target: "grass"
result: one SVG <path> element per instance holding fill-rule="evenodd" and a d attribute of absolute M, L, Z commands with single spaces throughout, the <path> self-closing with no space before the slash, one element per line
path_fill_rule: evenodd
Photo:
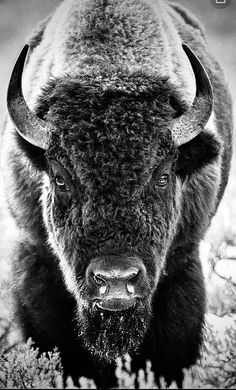
<path fill-rule="evenodd" d="M 31 340 L 25 344 L 19 345 L 11 349 L 0 354 L 0 388 L 5 389 L 9 388 L 16 389 L 43 389 L 41 388 L 52 389 L 77 388 L 73 383 L 72 378 L 67 378 L 66 383 L 63 382 L 63 372 L 58 351 L 41 354 L 35 349 Z M 236 384 L 236 380 L 235 376 L 236 368 L 235 350 L 236 346 L 236 323 L 235 320 L 233 326 L 227 329 L 223 338 L 219 336 L 218 331 L 208 324 L 201 358 L 194 367 L 189 370 L 185 370 L 185 376 L 183 388 L 193 388 L 197 389 L 210 388 L 218 389 L 222 388 L 227 389 L 234 389 Z M 137 375 L 131 372 L 130 365 L 130 360 L 128 355 L 122 362 L 120 358 L 117 362 L 116 376 L 118 381 L 117 389 L 134 389 L 136 380 L 140 389 L 171 388 L 178 388 L 174 382 L 169 388 L 162 377 L 160 380 L 159 387 L 156 385 L 152 371 L 150 362 L 147 362 L 146 371 L 140 370 Z M 94 382 L 85 378 L 80 378 L 79 383 L 82 388 L 87 389 L 96 388 Z"/>

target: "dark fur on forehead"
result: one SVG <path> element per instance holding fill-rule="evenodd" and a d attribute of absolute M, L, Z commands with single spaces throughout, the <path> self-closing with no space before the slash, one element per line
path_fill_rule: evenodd
<path fill-rule="evenodd" d="M 51 107 L 68 97 L 67 106 L 70 102 L 73 107 L 81 103 L 83 96 L 93 98 L 100 98 L 104 99 L 117 98 L 125 96 L 142 101 L 155 101 L 157 105 L 157 112 L 164 120 L 170 117 L 177 117 L 187 108 L 178 96 L 176 92 L 176 88 L 169 82 L 168 78 L 162 78 L 149 74 L 138 71 L 130 74 L 128 71 L 122 70 L 113 73 L 97 74 L 89 73 L 81 74 L 77 77 L 66 76 L 58 79 L 51 79 L 43 90 L 42 94 L 38 101 L 37 110 L 38 115 L 45 118 Z"/>
<path fill-rule="evenodd" d="M 130 156 L 143 146 L 143 152 L 150 159 L 150 150 L 155 147 L 155 152 L 157 159 L 161 159 L 172 151 L 173 145 L 170 132 L 167 128 L 169 121 L 182 113 L 184 108 L 166 78 L 159 78 L 139 72 L 128 74 L 124 70 L 115 74 L 95 75 L 83 74 L 77 78 L 65 77 L 59 80 L 52 80 L 44 90 L 38 105 L 37 112 L 39 116 L 53 123 L 58 131 L 52 134 L 52 141 L 48 154 L 49 158 L 57 158 L 69 165 L 69 160 L 76 154 L 87 159 L 91 155 L 95 156 L 96 152 L 112 154 L 119 153 L 126 148 L 130 148 L 129 152 Z"/>

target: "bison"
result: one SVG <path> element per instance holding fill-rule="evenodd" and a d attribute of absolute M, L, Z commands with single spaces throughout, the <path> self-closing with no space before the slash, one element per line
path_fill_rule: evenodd
<path fill-rule="evenodd" d="M 25 338 L 31 337 L 42 352 L 59 347 L 65 373 L 77 378 L 81 376 L 93 378 L 98 387 L 109 387 L 115 384 L 115 360 L 127 353 L 132 357 L 132 370 L 137 371 L 150 361 L 157 380 L 162 375 L 169 384 L 173 379 L 181 386 L 183 368 L 191 366 L 198 357 L 203 335 L 206 304 L 204 282 L 199 255 L 199 246 L 221 199 L 227 182 L 230 164 L 232 124 L 230 95 L 221 69 L 210 52 L 201 27 L 193 16 L 177 4 L 160 0 L 65 0 L 53 14 L 41 24 L 19 56 L 10 79 L 7 99 L 10 118 L 3 129 L 2 164 L 7 204 L 19 230 L 12 259 L 16 315 Z"/>

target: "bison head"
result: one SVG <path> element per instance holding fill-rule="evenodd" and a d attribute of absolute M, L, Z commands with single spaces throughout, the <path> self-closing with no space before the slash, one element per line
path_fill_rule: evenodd
<path fill-rule="evenodd" d="M 58 258 L 65 284 L 76 300 L 78 333 L 85 345 L 91 352 L 109 360 L 137 349 L 140 345 L 148 328 L 152 313 L 152 300 L 157 286 L 165 273 L 167 255 L 177 234 L 186 173 L 210 161 L 217 149 L 209 135 L 202 133 L 212 111 L 212 91 L 210 82 L 202 64 L 192 51 L 184 44 L 184 49 L 192 65 L 196 80 L 196 96 L 192 106 L 186 110 L 167 79 L 159 78 L 149 72 L 131 72 L 123 69 L 102 71 L 98 74 L 82 73 L 75 78 L 69 77 L 53 80 L 44 88 L 35 113 L 31 112 L 26 104 L 22 94 L 21 79 L 27 48 L 23 49 L 12 74 L 8 94 L 9 113 L 17 131 L 19 144 L 36 168 L 43 170 L 44 182 L 42 190 L 42 209 L 49 242 Z M 192 142 L 197 142 L 205 147 L 198 147 Z"/>

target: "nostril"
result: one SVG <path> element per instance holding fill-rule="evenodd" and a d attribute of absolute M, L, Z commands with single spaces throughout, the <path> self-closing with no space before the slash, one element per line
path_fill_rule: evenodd
<path fill-rule="evenodd" d="M 95 282 L 100 288 L 99 291 L 100 289 L 100 294 L 102 295 L 106 294 L 108 288 L 105 279 L 104 279 L 99 275 L 97 275 L 93 274 L 93 279 Z"/>
<path fill-rule="evenodd" d="M 100 288 L 100 293 L 101 295 L 105 295 L 107 291 L 107 285 L 102 285 Z"/>
<path fill-rule="evenodd" d="M 133 293 L 134 295 L 135 290 L 134 285 L 129 283 L 129 280 L 127 284 L 127 289 L 128 293 L 132 295 Z"/>
<path fill-rule="evenodd" d="M 136 271 L 138 272 L 133 273 L 129 278 L 127 281 L 127 290 L 130 294 L 134 294 L 135 292 L 135 284 L 136 284 L 139 277 L 140 271 Z"/>

